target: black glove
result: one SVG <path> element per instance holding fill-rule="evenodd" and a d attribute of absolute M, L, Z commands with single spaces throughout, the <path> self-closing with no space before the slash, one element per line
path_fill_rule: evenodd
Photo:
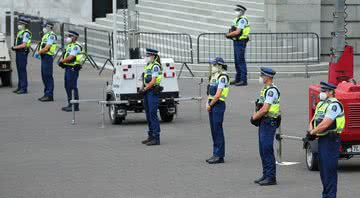
<path fill-rule="evenodd" d="M 261 119 L 256 120 L 255 121 L 251 115 L 250 122 L 251 124 L 257 127 L 259 127 Z"/>
<path fill-rule="evenodd" d="M 58 66 L 64 69 L 65 67 L 64 63 L 60 62 L 59 61 Z"/>
<path fill-rule="evenodd" d="M 11 49 L 12 51 L 16 51 L 17 49 L 16 50 L 14 46 L 12 46 Z"/>
<path fill-rule="evenodd" d="M 310 131 L 307 131 L 306 137 L 304 139 L 308 141 L 312 141 L 316 139 L 318 137 L 316 135 L 312 135 L 311 136 Z"/>
<path fill-rule="evenodd" d="M 80 71 L 82 68 L 82 66 L 78 65 L 79 66 L 75 66 L 74 69 L 76 71 Z"/>
<path fill-rule="evenodd" d="M 225 36 L 227 39 L 231 39 L 233 37 L 231 37 L 226 34 Z"/>
<path fill-rule="evenodd" d="M 138 92 L 139 95 L 144 95 L 146 91 L 144 89 L 140 89 Z"/>

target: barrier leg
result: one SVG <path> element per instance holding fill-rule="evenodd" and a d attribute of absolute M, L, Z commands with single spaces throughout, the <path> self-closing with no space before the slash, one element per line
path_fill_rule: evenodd
<path fill-rule="evenodd" d="M 282 129 L 281 124 L 280 126 L 277 133 L 276 134 L 276 139 L 278 144 L 278 148 L 276 149 L 277 153 L 277 157 L 276 164 L 282 166 L 286 166 L 298 164 L 301 162 L 292 162 L 282 161 L 282 140 L 283 140 L 285 136 L 282 134 L 282 130 L 280 129 Z"/>
<path fill-rule="evenodd" d="M 281 126 L 280 126 L 276 135 L 277 137 L 276 139 L 278 143 L 277 154 L 278 159 L 278 163 L 282 163 L 282 137 Z"/>
<path fill-rule="evenodd" d="M 75 125 L 75 107 L 74 103 L 71 103 L 72 107 L 72 112 L 73 116 L 72 121 L 72 125 Z M 72 99 L 76 98 L 75 97 L 74 90 L 72 90 Z"/>
<path fill-rule="evenodd" d="M 199 87 L 199 98 L 200 96 L 199 103 L 199 119 L 202 120 L 202 90 L 203 78 L 201 78 L 201 80 L 199 84 L 198 83 Z"/>
<path fill-rule="evenodd" d="M 104 108 L 105 104 L 101 104 L 102 121 L 100 129 L 101 128 L 105 128 L 105 109 Z"/>

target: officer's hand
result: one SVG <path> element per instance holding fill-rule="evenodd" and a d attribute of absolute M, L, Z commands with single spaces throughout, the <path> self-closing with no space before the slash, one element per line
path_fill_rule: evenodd
<path fill-rule="evenodd" d="M 253 116 L 251 116 L 250 121 L 251 124 L 257 127 L 260 125 L 260 120 L 255 120 L 254 121 Z"/>
<path fill-rule="evenodd" d="M 209 105 L 208 104 L 206 108 L 208 112 L 211 112 L 211 106 Z"/>
<path fill-rule="evenodd" d="M 305 139 L 309 141 L 312 141 L 316 139 L 316 135 L 312 134 L 311 131 L 308 130 L 306 135 Z"/>
<path fill-rule="evenodd" d="M 144 95 L 146 91 L 144 89 L 140 89 L 138 92 L 139 95 Z"/>
<path fill-rule="evenodd" d="M 230 39 L 231 38 L 228 33 L 227 35 L 226 33 L 225 37 L 228 39 Z"/>
<path fill-rule="evenodd" d="M 63 62 L 60 62 L 58 63 L 59 67 L 64 68 L 65 68 L 65 66 Z"/>
<path fill-rule="evenodd" d="M 12 51 L 16 51 L 15 46 L 12 46 L 11 49 Z"/>

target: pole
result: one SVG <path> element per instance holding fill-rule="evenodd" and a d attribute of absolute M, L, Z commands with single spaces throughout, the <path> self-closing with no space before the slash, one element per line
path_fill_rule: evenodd
<path fill-rule="evenodd" d="M 11 46 L 12 46 L 15 39 L 14 36 L 15 35 L 14 30 L 14 0 L 11 0 L 11 12 L 10 10 L 11 14 L 10 16 L 11 20 L 10 27 L 11 31 L 10 29 L 11 35 L 10 35 L 11 37 L 11 42 L 10 40 Z"/>
<path fill-rule="evenodd" d="M 203 78 L 201 78 L 199 85 L 198 83 L 199 87 L 199 98 L 200 98 L 198 102 L 199 102 L 199 119 L 202 120 L 202 106 L 203 102 L 202 97 L 202 90 Z"/>
<path fill-rule="evenodd" d="M 72 109 L 73 118 L 71 123 L 73 124 L 71 125 L 75 125 L 76 121 L 75 118 L 75 103 L 71 103 L 70 101 Z M 71 100 L 75 100 L 75 96 L 74 98 L 75 94 L 73 89 L 71 92 L 72 97 Z"/>
<path fill-rule="evenodd" d="M 335 3 L 335 11 L 333 16 L 334 18 L 334 30 L 332 34 L 333 38 L 332 48 L 334 51 L 334 56 L 331 61 L 333 63 L 337 63 L 339 59 L 342 55 L 344 51 L 345 43 L 346 28 L 345 27 L 345 0 L 336 0 Z"/>
<path fill-rule="evenodd" d="M 134 54 L 136 54 L 135 49 L 136 51 L 137 45 L 136 47 L 137 42 L 136 35 L 135 36 L 137 29 L 137 16 L 135 0 L 127 0 L 128 12 L 127 22 L 128 26 L 128 36 L 127 45 L 128 47 L 127 51 L 128 53 L 126 58 L 129 58 L 127 59 L 134 57 Z M 140 57 L 135 57 L 138 58 Z"/>
<path fill-rule="evenodd" d="M 117 47 L 118 40 L 117 27 L 116 23 L 117 21 L 117 0 L 113 0 L 112 2 L 113 6 L 113 51 L 114 49 L 113 58 L 113 62 L 116 67 L 117 65 L 117 60 L 118 58 L 117 59 L 118 52 L 117 54 L 118 48 L 117 50 L 118 45 Z"/>
<path fill-rule="evenodd" d="M 103 103 L 101 103 L 101 108 L 102 120 L 100 128 L 105 128 L 105 104 Z"/>
<path fill-rule="evenodd" d="M 277 140 L 278 140 L 278 162 L 281 163 L 282 163 L 282 135 L 281 124 L 278 129 L 278 133 L 279 137 Z"/>

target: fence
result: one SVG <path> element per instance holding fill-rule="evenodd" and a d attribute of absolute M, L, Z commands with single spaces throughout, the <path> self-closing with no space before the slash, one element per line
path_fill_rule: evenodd
<path fill-rule="evenodd" d="M 117 31 L 117 37 L 115 40 L 112 32 L 111 35 L 111 47 L 112 51 L 114 47 L 115 46 L 117 47 L 117 58 L 120 59 L 126 59 L 127 55 L 129 52 L 127 51 L 128 47 L 127 45 L 128 41 L 128 32 L 126 31 Z M 114 46 L 114 41 L 116 44 Z"/>
<path fill-rule="evenodd" d="M 319 36 L 315 33 L 251 33 L 250 40 L 247 44 L 246 53 L 246 61 L 249 63 L 316 63 L 320 62 L 319 43 Z M 225 33 L 203 33 L 198 36 L 197 41 L 197 55 L 198 63 L 208 63 L 209 59 L 218 56 L 223 57 L 226 63 L 234 63 L 233 41 L 225 38 Z"/>
<path fill-rule="evenodd" d="M 140 32 L 134 35 L 138 37 L 138 46 L 140 50 L 140 55 L 145 56 L 145 48 L 153 48 L 158 50 L 163 58 L 173 58 L 175 62 L 180 63 L 187 63 L 189 64 L 194 63 L 193 53 L 192 42 L 191 36 L 189 34 L 179 33 L 156 33 L 144 32 Z"/>
<path fill-rule="evenodd" d="M 89 57 L 95 63 L 100 62 L 111 63 L 114 47 L 117 47 L 117 57 L 120 59 L 126 59 L 129 47 L 128 44 L 133 48 L 138 49 L 139 56 L 145 56 L 145 48 L 153 48 L 159 50 L 162 58 L 173 58 L 175 62 L 185 65 L 194 63 L 193 46 L 192 38 L 189 34 L 179 33 L 161 33 L 139 32 L 133 33 L 125 31 L 118 31 L 115 39 L 112 33 L 104 30 L 96 29 L 73 24 L 56 22 L 55 26 L 60 28 L 55 28 L 56 32 L 60 36 L 58 40 L 61 44 L 61 49 L 65 48 L 63 40 L 65 32 L 72 30 L 79 32 L 80 36 L 78 41 L 82 44 Z M 246 49 L 246 61 L 249 63 L 303 63 L 307 64 L 320 62 L 320 55 L 319 36 L 315 33 L 252 33 Z M 233 41 L 225 38 L 225 33 L 202 33 L 197 38 L 197 63 L 208 63 L 209 59 L 218 56 L 222 56 L 227 63 L 234 63 Z M 43 22 L 44 18 L 30 16 L 35 20 Z"/>

